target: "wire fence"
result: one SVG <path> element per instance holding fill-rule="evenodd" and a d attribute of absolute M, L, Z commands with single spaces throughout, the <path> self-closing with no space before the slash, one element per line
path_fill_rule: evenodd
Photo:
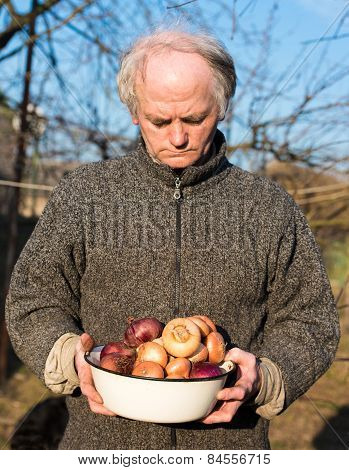
<path fill-rule="evenodd" d="M 349 183 L 338 183 L 338 184 L 318 186 L 314 187 L 297 189 L 287 189 L 287 192 L 293 196 L 299 205 L 310 204 L 318 202 L 331 201 L 342 199 L 349 199 Z M 0 186 L 11 187 L 15 187 L 23 189 L 40 190 L 51 192 L 55 186 L 38 184 L 19 182 L 7 180 L 0 180 Z M 329 192 L 329 194 L 300 199 L 296 197 L 307 194 L 313 194 L 322 193 L 324 192 Z"/>

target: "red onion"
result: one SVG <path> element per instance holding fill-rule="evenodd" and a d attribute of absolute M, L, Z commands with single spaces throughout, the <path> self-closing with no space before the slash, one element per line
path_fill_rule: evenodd
<path fill-rule="evenodd" d="M 199 363 L 195 363 L 193 364 L 189 378 L 203 378 L 214 377 L 219 375 L 223 375 L 221 370 L 216 364 L 212 364 L 208 362 L 201 362 Z"/>
<path fill-rule="evenodd" d="M 147 317 L 145 318 L 133 320 L 127 329 L 125 333 L 124 338 L 125 343 L 131 347 L 137 347 L 141 344 L 150 341 L 152 341 L 162 335 L 163 325 L 154 317 Z"/>
<path fill-rule="evenodd" d="M 130 375 L 132 371 L 134 364 L 134 358 L 123 355 L 117 352 L 113 352 L 105 355 L 100 362 L 100 367 L 115 372 Z"/>
<path fill-rule="evenodd" d="M 111 342 L 105 345 L 100 354 L 100 361 L 105 355 L 116 352 L 128 357 L 135 358 L 136 353 L 135 349 L 130 348 L 128 345 L 121 341 L 117 341 L 119 342 Z"/>

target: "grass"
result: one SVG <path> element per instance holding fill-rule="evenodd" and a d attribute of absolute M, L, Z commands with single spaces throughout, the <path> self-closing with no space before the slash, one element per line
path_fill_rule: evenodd
<path fill-rule="evenodd" d="M 348 396 L 349 374 L 349 363 L 335 362 L 327 373 L 302 397 L 293 404 L 281 415 L 272 420 L 270 431 L 270 441 L 273 449 L 305 449 L 345 449 L 341 439 L 349 448 L 349 403 Z"/>
<path fill-rule="evenodd" d="M 349 449 L 349 361 L 335 361 L 330 368 L 310 389 L 306 394 L 295 402 L 281 415 L 271 420 L 270 433 L 271 445 L 273 449 L 344 449 L 346 444 Z M 340 310 L 341 338 L 336 358 L 349 358 L 349 308 Z M 345 294 L 342 298 L 347 299 L 344 303 L 349 304 L 349 290 L 348 285 Z"/>
<path fill-rule="evenodd" d="M 51 392 L 41 383 L 39 379 L 30 372 L 25 366 L 21 366 L 9 379 L 4 390 L 0 391 L 0 450 L 9 449 L 9 441 L 15 429 L 32 407 L 49 396 L 52 396 Z"/>

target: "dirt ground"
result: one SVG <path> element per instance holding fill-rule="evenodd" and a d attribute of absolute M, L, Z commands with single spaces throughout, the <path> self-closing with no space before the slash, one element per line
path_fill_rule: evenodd
<path fill-rule="evenodd" d="M 270 434 L 272 449 L 349 449 L 349 322 L 349 308 L 340 310 L 341 338 L 335 361 L 331 367 L 311 388 L 308 392 L 294 403 L 282 414 L 271 421 Z"/>

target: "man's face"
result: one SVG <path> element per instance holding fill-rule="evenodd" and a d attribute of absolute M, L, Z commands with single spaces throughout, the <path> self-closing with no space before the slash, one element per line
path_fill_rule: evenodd
<path fill-rule="evenodd" d="M 208 154 L 215 134 L 218 120 L 218 108 L 213 93 L 214 82 L 211 70 L 204 60 L 196 54 L 184 53 L 174 51 L 150 56 L 143 78 L 140 72 L 136 80 L 137 108 L 137 115 L 132 117 L 134 124 L 139 124 L 148 152 L 159 161 L 175 169 L 183 168 L 195 164 L 200 158 Z"/>

